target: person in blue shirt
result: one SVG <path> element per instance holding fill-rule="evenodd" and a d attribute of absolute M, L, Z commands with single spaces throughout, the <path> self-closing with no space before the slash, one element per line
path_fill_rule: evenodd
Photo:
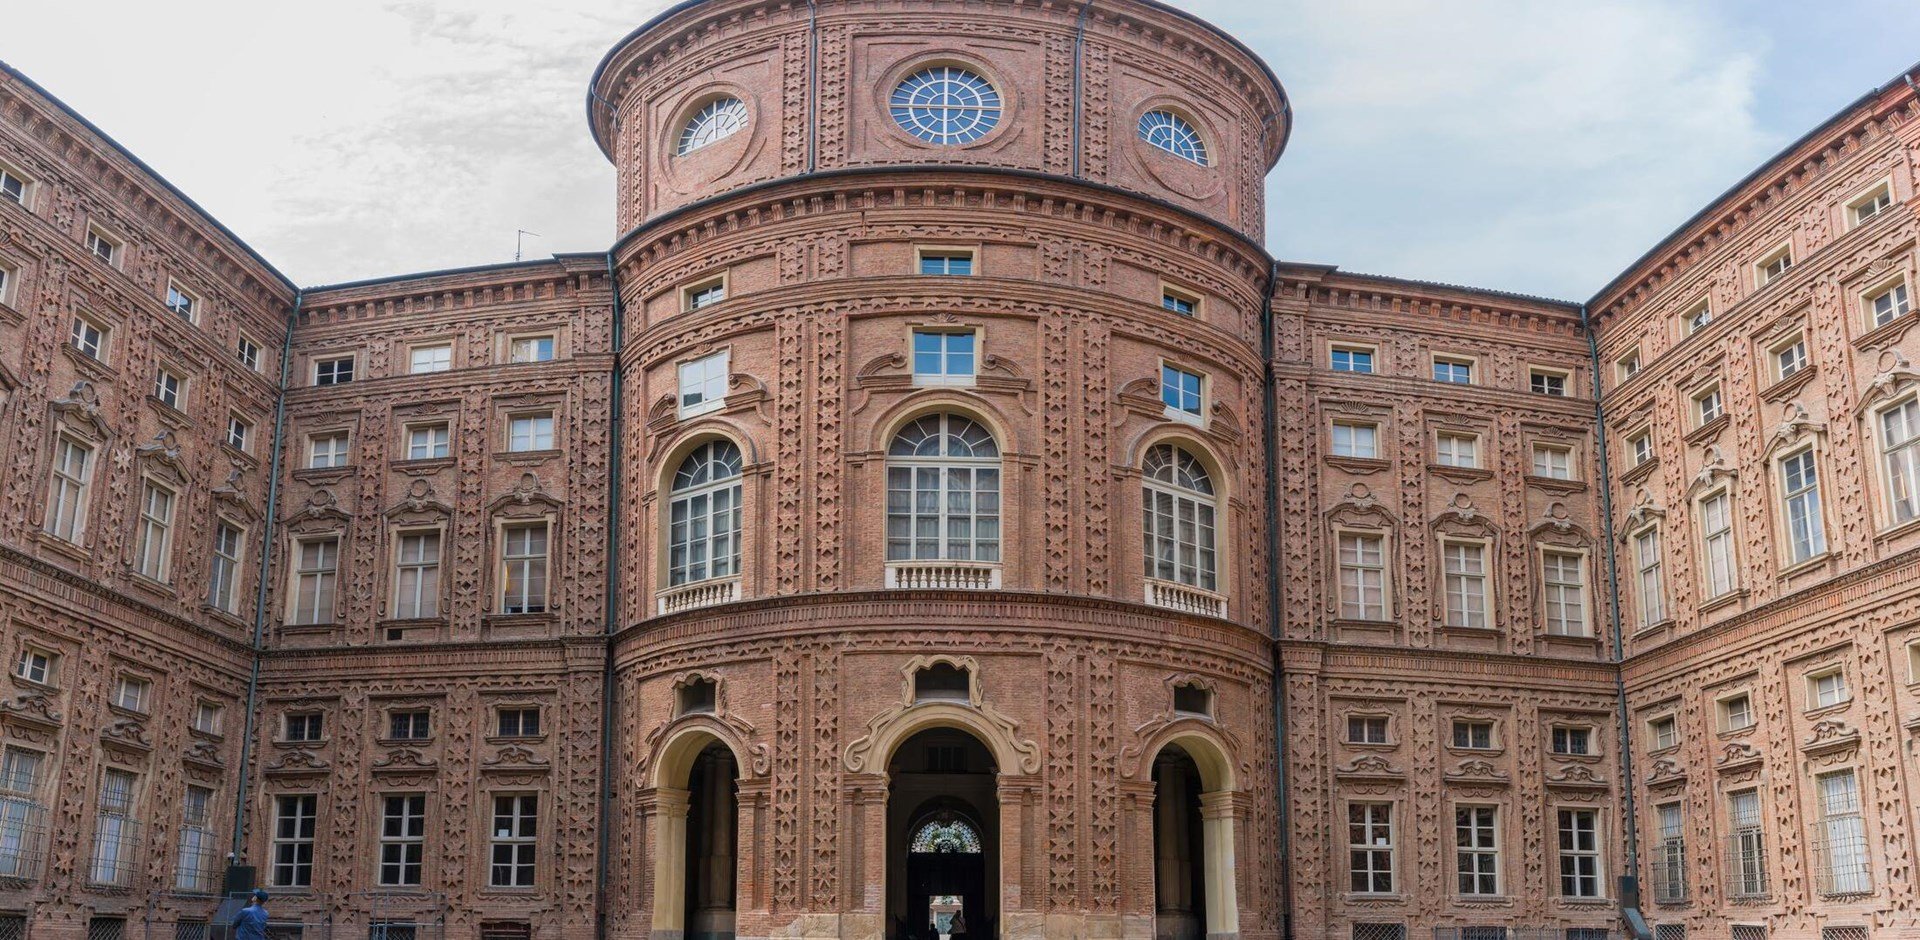
<path fill-rule="evenodd" d="M 268 920 L 266 905 L 269 895 L 264 889 L 255 889 L 252 893 L 252 899 L 250 904 L 237 913 L 231 925 L 234 929 L 233 940 L 266 940 L 266 931 Z"/>

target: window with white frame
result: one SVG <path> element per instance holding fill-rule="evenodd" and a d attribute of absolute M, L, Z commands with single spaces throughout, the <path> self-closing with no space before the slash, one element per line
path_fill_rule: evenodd
<path fill-rule="evenodd" d="M 117 676 L 110 701 L 115 707 L 136 712 L 145 712 L 149 710 L 149 700 L 152 684 L 149 680 L 123 674 Z"/>
<path fill-rule="evenodd" d="M 1765 286 L 1785 274 L 1794 265 L 1790 247 L 1782 247 L 1764 258 L 1756 264 L 1756 274 L 1757 286 Z"/>
<path fill-rule="evenodd" d="M 316 832 L 317 798 L 316 794 L 283 794 L 276 797 L 271 860 L 271 883 L 276 887 L 297 888 L 311 887 L 313 880 L 314 844 Z"/>
<path fill-rule="evenodd" d="M 555 447 L 554 418 L 551 412 L 514 415 L 509 417 L 508 438 L 508 451 L 513 452 L 551 451 Z"/>
<path fill-rule="evenodd" d="M 9 305 L 15 303 L 14 296 L 17 283 L 19 278 L 16 269 L 0 263 L 0 304 Z"/>
<path fill-rule="evenodd" d="M 1816 777 L 1820 810 L 1818 849 L 1821 893 L 1827 895 L 1863 894 L 1872 890 L 1871 868 L 1857 777 L 1854 770 L 1847 769 Z"/>
<path fill-rule="evenodd" d="M 1666 620 L 1666 594 L 1664 578 L 1661 533 L 1657 527 L 1649 527 L 1632 535 L 1640 627 L 1648 627 Z"/>
<path fill-rule="evenodd" d="M 177 410 L 182 409 L 184 398 L 184 381 L 178 376 L 165 367 L 160 367 L 156 373 L 155 398 L 168 407 Z"/>
<path fill-rule="evenodd" d="M 1558 823 L 1558 852 L 1561 896 L 1571 898 L 1601 898 L 1600 853 L 1598 841 L 1598 811 L 1589 809 L 1559 809 L 1557 813 Z"/>
<path fill-rule="evenodd" d="M 24 648 L 16 664 L 15 675 L 32 683 L 50 686 L 56 684 L 59 655 L 35 647 L 29 646 Z"/>
<path fill-rule="evenodd" d="M 158 581 L 165 581 L 169 573 L 171 542 L 176 496 L 173 491 L 147 480 L 143 485 L 135 547 L 135 570 L 143 576 Z"/>
<path fill-rule="evenodd" d="M 1434 381 L 1453 384 L 1473 384 L 1474 363 L 1472 359 L 1436 355 L 1432 362 L 1432 376 Z"/>
<path fill-rule="evenodd" d="M 437 343 L 411 347 L 409 351 L 409 374 L 418 374 L 450 371 L 453 347 L 450 343 Z"/>
<path fill-rule="evenodd" d="M 261 346 L 244 336 L 237 340 L 235 351 L 236 358 L 245 368 L 255 371 L 259 371 L 261 362 Z"/>
<path fill-rule="evenodd" d="M 1143 540 L 1147 578 L 1184 584 L 1209 591 L 1217 590 L 1216 497 L 1210 474 L 1198 458 L 1186 450 L 1166 443 L 1150 448 L 1142 461 L 1143 501 Z"/>
<path fill-rule="evenodd" d="M 1458 749 L 1481 750 L 1489 750 L 1494 748 L 1494 725 L 1492 721 L 1473 719 L 1456 719 L 1451 722 L 1451 746 Z"/>
<path fill-rule="evenodd" d="M 1543 589 L 1546 632 L 1551 635 L 1575 637 L 1589 636 L 1585 584 L 1585 557 L 1577 552 L 1547 551 L 1542 553 Z"/>
<path fill-rule="evenodd" d="M 118 887 L 129 885 L 137 865 L 140 821 L 134 817 L 139 777 L 131 771 L 115 768 L 103 770 L 98 797 L 93 846 L 88 879 L 91 884 Z"/>
<path fill-rule="evenodd" d="M 1382 715 L 1349 715 L 1347 721 L 1346 742 L 1354 744 L 1389 744 L 1389 718 Z"/>
<path fill-rule="evenodd" d="M 1333 456 L 1366 459 L 1379 459 L 1379 428 L 1377 424 L 1357 422 L 1337 421 L 1332 424 L 1330 438 L 1330 448 Z"/>
<path fill-rule="evenodd" d="M 248 448 L 251 429 L 251 423 L 238 415 L 229 417 L 225 442 L 229 447 L 245 452 Z"/>
<path fill-rule="evenodd" d="M 1550 732 L 1550 746 L 1553 754 L 1565 756 L 1589 756 L 1593 754 L 1592 743 L 1592 728 L 1586 727 L 1555 725 Z"/>
<path fill-rule="evenodd" d="M 213 831 L 212 806 L 215 791 L 207 787 L 188 785 L 183 795 L 181 819 L 182 825 L 176 856 L 175 889 L 183 893 L 205 895 L 213 892 L 218 871 L 218 854 Z"/>
<path fill-rule="evenodd" d="M 1671 714 L 1654 718 L 1648 721 L 1648 729 L 1651 742 L 1651 750 L 1656 752 L 1668 750 L 1678 746 L 1679 741 L 1677 719 Z"/>
<path fill-rule="evenodd" d="M 1809 710 L 1816 710 L 1839 705 L 1850 700 L 1851 695 L 1844 670 L 1838 667 L 1828 669 L 1810 674 L 1807 679 L 1809 692 Z"/>
<path fill-rule="evenodd" d="M 548 608 L 548 525 L 544 522 L 508 525 L 502 529 L 502 612 L 508 614 L 544 613 Z"/>
<path fill-rule="evenodd" d="M 308 468 L 313 469 L 327 469 L 347 466 L 349 459 L 348 449 L 350 441 L 349 432 L 342 430 L 313 435 L 309 437 Z"/>
<path fill-rule="evenodd" d="M 215 524 L 208 583 L 207 605 L 217 610 L 233 614 L 237 608 L 239 587 L 241 579 L 244 535 L 241 527 L 222 519 Z"/>
<path fill-rule="evenodd" d="M 351 355 L 327 357 L 316 359 L 314 363 L 314 386 L 330 386 L 351 383 L 355 376 L 355 358 Z"/>
<path fill-rule="evenodd" d="M 170 281 L 167 288 L 165 306 L 171 312 L 190 322 L 194 322 L 199 301 L 196 296 L 182 288 L 176 283 Z"/>
<path fill-rule="evenodd" d="M 1166 109 L 1154 109 L 1144 113 L 1138 121 L 1136 130 L 1139 137 L 1151 146 L 1202 167 L 1209 166 L 1208 152 L 1201 134 L 1187 119 Z"/>
<path fill-rule="evenodd" d="M 971 330 L 950 330 L 916 329 L 912 331 L 913 374 L 916 384 L 928 385 L 943 384 L 971 384 L 976 378 L 976 333 Z"/>
<path fill-rule="evenodd" d="M 1655 806 L 1655 828 L 1656 838 L 1652 862 L 1655 900 L 1664 903 L 1678 903 L 1687 897 L 1683 806 L 1678 801 Z"/>
<path fill-rule="evenodd" d="M 1456 865 L 1458 894 L 1492 896 L 1500 893 L 1499 859 L 1498 810 L 1491 806 L 1457 806 L 1456 811 Z"/>
<path fill-rule="evenodd" d="M 1478 454 L 1478 436 L 1470 434 L 1443 431 L 1436 434 L 1436 446 L 1435 463 L 1441 466 L 1472 469 L 1479 467 Z"/>
<path fill-rule="evenodd" d="M 887 460 L 887 561 L 930 560 L 994 562 L 1000 561 L 1000 451 L 991 433 L 984 426 L 962 415 L 941 413 L 918 417 L 900 430 L 889 444 Z"/>
<path fill-rule="evenodd" d="M 1376 894 L 1394 892 L 1394 845 L 1392 815 L 1393 804 L 1384 802 L 1354 802 L 1348 804 L 1350 890 L 1355 893 Z"/>
<path fill-rule="evenodd" d="M 192 730 L 205 734 L 216 735 L 222 732 L 223 707 L 206 699 L 196 701 L 191 721 Z"/>
<path fill-rule="evenodd" d="M 1561 371 L 1539 369 L 1530 369 L 1529 380 L 1530 389 L 1533 393 L 1555 397 L 1565 397 L 1568 393 L 1568 374 Z"/>
<path fill-rule="evenodd" d="M 1442 552 L 1446 603 L 1445 620 L 1447 627 L 1484 628 L 1488 625 L 1485 554 L 1487 546 L 1477 542 L 1443 541 Z"/>
<path fill-rule="evenodd" d="M 64 434 L 56 438 L 50 478 L 45 528 L 48 533 L 63 540 L 77 544 L 83 540 L 92 479 L 93 449 Z"/>
<path fill-rule="evenodd" d="M 724 96 L 707 102 L 684 123 L 676 147 L 676 156 L 685 156 L 733 135 L 746 128 L 749 118 L 748 106 L 738 97 Z"/>
<path fill-rule="evenodd" d="M 118 267 L 121 255 L 121 245 L 118 240 L 108 235 L 97 226 L 89 225 L 84 237 L 84 245 L 87 251 L 106 263 Z"/>
<path fill-rule="evenodd" d="M 0 198 L 25 207 L 28 203 L 30 180 L 21 174 L 6 167 L 0 167 Z"/>
<path fill-rule="evenodd" d="M 555 337 L 551 334 L 536 335 L 513 337 L 509 342 L 509 362 L 514 363 L 524 363 L 545 362 L 553 360 L 555 356 Z"/>
<path fill-rule="evenodd" d="M 386 736 L 388 740 L 403 741 L 420 741 L 429 740 L 432 735 L 431 712 L 425 709 L 402 709 L 391 711 L 388 715 L 388 732 Z"/>
<path fill-rule="evenodd" d="M 1912 309 L 1907 285 L 1902 282 L 1887 287 L 1867 297 L 1866 301 L 1871 325 L 1876 328 L 1891 323 L 1909 313 Z"/>
<path fill-rule="evenodd" d="M 1714 315 L 1710 304 L 1702 302 L 1682 315 L 1683 335 L 1691 335 L 1703 329 L 1713 321 Z"/>
<path fill-rule="evenodd" d="M 496 737 L 537 737 L 541 735 L 541 712 L 537 706 L 519 706 L 517 707 L 501 707 L 496 714 Z"/>
<path fill-rule="evenodd" d="M 422 882 L 426 797 L 424 793 L 387 794 L 383 799 L 382 825 L 380 839 L 379 883 L 383 886 L 419 886 Z"/>
<path fill-rule="evenodd" d="M 692 360 L 680 363 L 678 367 L 678 405 L 680 417 L 684 418 L 706 413 L 723 407 L 730 367 L 730 350 L 722 350 Z"/>
<path fill-rule="evenodd" d="M 1879 412 L 1880 433 L 1890 510 L 1893 522 L 1897 524 L 1920 518 L 1920 397 L 1911 397 Z"/>
<path fill-rule="evenodd" d="M 1197 418 L 1203 416 L 1203 399 L 1204 377 L 1198 373 L 1181 369 L 1164 363 L 1161 370 L 1161 396 L 1170 416 Z"/>
<path fill-rule="evenodd" d="M 1787 531 L 1790 563 L 1797 564 L 1824 554 L 1826 550 L 1817 468 L 1814 451 L 1810 448 L 1781 459 L 1779 463 L 1785 523 Z"/>
<path fill-rule="evenodd" d="M 437 530 L 399 533 L 395 554 L 395 597 L 392 617 L 399 619 L 421 619 L 439 617 L 441 546 L 441 533 Z"/>
<path fill-rule="evenodd" d="M 1340 618 L 1348 620 L 1378 621 L 1387 619 L 1385 576 L 1384 537 L 1377 534 L 1346 532 L 1338 536 L 1338 582 Z"/>
<path fill-rule="evenodd" d="M 1706 599 L 1717 598 L 1732 592 L 1737 586 L 1736 561 L 1730 496 L 1724 489 L 1704 498 L 1698 503 L 1704 568 L 1702 586 Z"/>
<path fill-rule="evenodd" d="M 1330 367 L 1332 371 L 1369 374 L 1375 372 L 1375 351 L 1369 347 L 1334 345 L 1330 351 Z"/>
<path fill-rule="evenodd" d="M 930 276 L 972 276 L 975 272 L 975 255 L 972 250 L 962 249 L 921 249 L 917 251 L 918 261 L 918 274 Z"/>
<path fill-rule="evenodd" d="M 724 277 L 716 277 L 686 287 L 683 291 L 683 309 L 688 312 L 695 311 L 718 304 L 727 298 L 727 285 Z"/>
<path fill-rule="evenodd" d="M 447 423 L 434 423 L 408 426 L 407 460 L 444 459 L 450 455 L 450 429 Z"/>
<path fill-rule="evenodd" d="M 1637 349 L 1626 354 L 1616 361 L 1616 368 L 1619 381 L 1627 381 L 1638 375 L 1642 367 L 1642 357 Z"/>
<path fill-rule="evenodd" d="M 1200 301 L 1196 295 L 1170 287 L 1163 287 L 1162 308 L 1186 316 L 1196 316 Z"/>
<path fill-rule="evenodd" d="M 1803 336 L 1796 336 L 1789 342 L 1777 347 L 1772 351 L 1775 379 L 1784 380 L 1804 370 L 1808 364 L 1807 346 Z"/>
<path fill-rule="evenodd" d="M 1629 440 L 1630 460 L 1631 465 L 1637 467 L 1651 460 L 1654 455 L 1651 432 L 1643 432 L 1632 436 Z"/>
<path fill-rule="evenodd" d="M 1728 732 L 1744 730 L 1756 724 L 1750 695 L 1743 693 L 1721 699 L 1718 703 L 1721 730 Z"/>
<path fill-rule="evenodd" d="M 1856 226 L 1870 221 L 1885 212 L 1892 204 L 1891 190 L 1889 184 L 1883 183 L 1848 205 L 1848 213 L 1851 224 Z"/>
<path fill-rule="evenodd" d="M 1562 480 L 1574 480 L 1572 457 L 1573 453 L 1571 446 L 1540 443 L 1533 445 L 1533 459 L 1532 474 L 1537 477 Z"/>
<path fill-rule="evenodd" d="M 700 445 L 682 461 L 675 473 L 670 493 L 668 552 L 669 584 L 676 586 L 740 574 L 743 456 L 732 440 L 716 439 Z"/>
<path fill-rule="evenodd" d="M 533 887 L 535 883 L 536 842 L 538 829 L 538 795 L 530 794 L 496 794 L 493 798 L 489 883 L 490 887 L 523 888 Z"/>
<path fill-rule="evenodd" d="M 77 315 L 73 319 L 68 342 L 72 348 L 88 358 L 98 361 L 105 361 L 107 330 L 86 317 Z"/>
<path fill-rule="evenodd" d="M 325 740 L 324 729 L 324 714 L 320 712 L 290 712 L 283 715 L 281 740 L 288 742 L 317 742 Z"/>
<path fill-rule="evenodd" d="M 297 625 L 316 625 L 333 623 L 334 615 L 339 541 L 337 536 L 299 540 L 295 545 L 294 596 L 290 621 Z"/>
<path fill-rule="evenodd" d="M 1738 898 L 1764 897 L 1768 892 L 1768 862 L 1765 833 L 1765 821 L 1762 815 L 1760 795 L 1756 788 L 1728 793 L 1727 798 L 1728 823 L 1732 833 L 1729 843 L 1729 876 L 1728 895 Z"/>
<path fill-rule="evenodd" d="M 1725 413 L 1723 405 L 1720 387 L 1716 385 L 1697 393 L 1693 396 L 1695 426 L 1704 426 L 1719 418 Z"/>

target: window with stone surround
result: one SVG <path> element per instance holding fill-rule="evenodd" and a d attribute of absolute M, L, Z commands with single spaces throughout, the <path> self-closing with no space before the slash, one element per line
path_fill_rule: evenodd
<path fill-rule="evenodd" d="M 1395 871 L 1394 857 L 1393 804 L 1386 802 L 1350 802 L 1348 808 L 1349 891 L 1362 894 L 1386 894 L 1395 891 L 1394 877 Z"/>
<path fill-rule="evenodd" d="M 731 440 L 715 439 L 700 445 L 683 460 L 674 475 L 669 497 L 668 566 L 669 584 L 675 586 L 713 579 L 733 577 L 740 574 L 742 513 L 742 454 Z"/>
<path fill-rule="evenodd" d="M 1457 894 L 1472 896 L 1494 896 L 1500 894 L 1500 840 L 1498 830 L 1498 808 L 1491 806 L 1463 806 L 1456 807 L 1455 815 Z"/>

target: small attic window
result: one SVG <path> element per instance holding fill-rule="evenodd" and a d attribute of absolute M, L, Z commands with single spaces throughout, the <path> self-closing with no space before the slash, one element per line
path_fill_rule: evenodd
<path fill-rule="evenodd" d="M 946 663 L 934 663 L 917 671 L 914 680 L 914 697 L 916 702 L 941 701 L 966 702 L 970 700 L 970 675 L 968 670 Z"/>
<path fill-rule="evenodd" d="M 1212 713 L 1212 692 L 1202 687 L 1191 683 L 1174 686 L 1173 699 L 1174 710 L 1178 713 L 1211 717 Z"/>
<path fill-rule="evenodd" d="M 678 691 L 678 709 L 680 715 L 701 714 L 712 714 L 716 711 L 717 691 L 715 682 L 711 679 L 697 678 L 681 686 Z"/>

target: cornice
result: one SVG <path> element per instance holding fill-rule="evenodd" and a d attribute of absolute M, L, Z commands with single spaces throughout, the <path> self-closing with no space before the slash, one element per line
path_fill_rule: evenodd
<path fill-rule="evenodd" d="M 1594 691 L 1612 695 L 1616 666 L 1609 661 L 1494 652 L 1347 644 L 1330 641 L 1289 639 L 1278 642 L 1285 675 L 1312 675 L 1321 678 L 1400 675 L 1420 681 L 1444 682 L 1478 678 L 1505 686 L 1524 681 L 1540 683 L 1544 688 L 1565 689 L 1568 681 L 1592 681 Z"/>

